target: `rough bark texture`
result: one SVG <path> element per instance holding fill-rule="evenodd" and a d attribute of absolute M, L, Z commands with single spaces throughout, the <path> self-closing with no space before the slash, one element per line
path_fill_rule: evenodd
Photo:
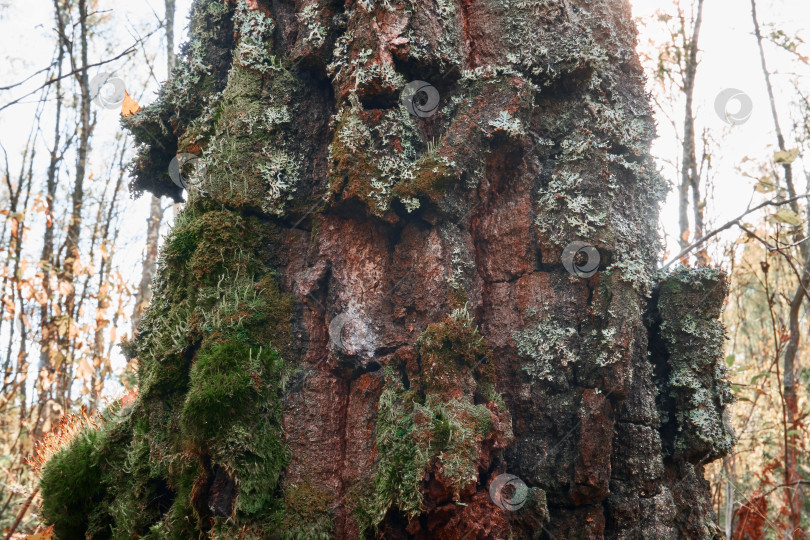
<path fill-rule="evenodd" d="M 729 397 L 721 361 L 724 332 L 717 319 L 726 291 L 725 277 L 707 268 L 655 277 L 657 206 L 664 189 L 647 151 L 654 133 L 628 5 L 617 1 L 433 0 L 417 2 L 389 0 L 268 2 L 197 0 L 192 18 L 192 41 L 156 103 L 124 121 L 142 144 L 134 169 L 133 189 L 179 196 L 166 171 L 176 152 L 200 153 L 206 165 L 190 178 L 189 199 L 164 247 L 154 301 L 129 352 L 140 360 L 139 399 L 113 415 L 104 429 L 78 441 L 51 461 L 43 475 L 43 514 L 62 539 L 85 533 L 101 537 L 205 538 L 707 538 L 718 537 L 702 467 L 728 451 L 734 439 L 722 414 Z M 442 97 L 436 114 L 411 115 L 399 97 L 411 80 L 429 81 Z M 597 247 L 599 271 L 583 279 L 565 270 L 562 251 L 575 240 Z M 488 492 L 494 479 L 508 471 L 526 484 L 525 505 L 513 511 L 499 507 Z"/>

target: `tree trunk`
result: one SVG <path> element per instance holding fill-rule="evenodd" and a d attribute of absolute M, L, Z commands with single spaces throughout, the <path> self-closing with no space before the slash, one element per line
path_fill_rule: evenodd
<path fill-rule="evenodd" d="M 679 191 L 679 208 L 680 246 L 683 251 L 690 243 L 690 234 L 688 217 L 689 203 L 688 193 L 691 189 L 694 227 L 693 239 L 697 241 L 704 236 L 703 203 L 700 190 L 701 172 L 698 165 L 696 145 L 695 120 L 693 106 L 695 85 L 698 66 L 699 37 L 702 22 L 703 0 L 698 0 L 689 41 L 686 37 L 688 29 L 685 25 L 684 18 L 681 14 L 682 34 L 684 36 L 683 51 L 685 57 L 682 67 L 682 90 L 685 99 L 684 122 L 684 134 L 682 144 L 682 157 L 681 180 Z M 708 265 L 708 257 L 704 244 L 696 253 L 698 265 Z M 681 261 L 685 264 L 689 261 L 686 255 Z"/>
<path fill-rule="evenodd" d="M 158 249 L 160 228 L 163 216 L 163 211 L 160 198 L 153 195 L 150 199 L 150 211 L 147 221 L 147 230 L 140 284 L 135 296 L 135 305 L 131 318 L 133 335 L 137 330 L 139 325 L 152 297 L 152 282 L 157 267 Z"/>
<path fill-rule="evenodd" d="M 801 513 L 803 502 L 803 493 L 802 476 L 798 469 L 800 440 L 798 436 L 801 421 L 796 384 L 796 377 L 800 367 L 799 346 L 803 328 L 800 323 L 801 311 L 810 283 L 810 242 L 806 241 L 810 234 L 810 220 L 805 231 L 797 228 L 793 235 L 803 261 L 797 282 L 796 289 L 789 304 L 788 317 L 789 338 L 784 354 L 783 377 L 781 397 L 783 412 L 784 481 L 785 499 L 788 517 L 785 537 L 794 540 L 804 540 L 808 535 L 802 530 Z M 787 150 L 784 136 L 780 124 L 770 72 L 767 65 L 762 35 L 758 18 L 756 0 L 751 0 L 752 15 L 755 36 L 757 40 L 762 70 L 766 85 L 778 147 L 783 153 Z M 782 163 L 785 183 L 789 197 L 795 198 L 797 192 L 793 179 L 792 162 Z M 797 215 L 802 215 L 797 201 L 792 201 L 791 208 Z"/>
<path fill-rule="evenodd" d="M 626 2 L 400 1 L 290 2 L 196 0 L 191 26 L 192 40 L 159 101 L 124 121 L 140 143 L 132 188 L 178 197 L 180 185 L 189 185 L 189 198 L 163 248 L 155 294 L 136 342 L 126 349 L 139 360 L 139 399 L 113 416 L 96 442 L 82 438 L 43 470 L 43 516 L 61 538 L 156 531 L 177 538 L 710 538 L 722 535 L 714 522 L 703 465 L 728 453 L 734 438 L 721 413 L 730 396 L 721 361 L 724 332 L 717 319 L 726 293 L 726 278 L 713 269 L 680 270 L 655 281 L 657 206 L 665 190 L 647 150 L 654 133 Z M 175 153 L 201 154 L 205 167 L 187 167 L 166 175 Z"/>
<path fill-rule="evenodd" d="M 49 358 L 58 372 L 55 395 L 55 399 L 63 411 L 70 410 L 71 401 L 70 396 L 72 380 L 73 350 L 75 346 L 74 329 L 77 324 L 76 283 L 75 265 L 80 258 L 80 239 L 82 227 L 82 211 L 84 204 L 84 184 L 91 138 L 95 123 L 94 118 L 91 114 L 91 93 L 88 70 L 88 44 L 90 24 L 86 0 L 78 0 L 79 32 L 78 50 L 71 49 L 71 65 L 74 69 L 80 92 L 78 107 L 79 125 L 78 144 L 76 150 L 75 174 L 72 187 L 70 216 L 64 241 L 55 261 L 62 266 L 57 273 L 64 300 L 55 313 L 60 321 L 56 324 L 62 327 L 55 337 L 58 359 Z"/>
<path fill-rule="evenodd" d="M 141 280 L 135 298 L 135 305 L 131 319 L 133 335 L 135 334 L 147 307 L 151 301 L 152 295 L 152 283 L 157 267 L 159 235 L 164 212 L 161 203 L 161 198 L 151 194 L 150 201 L 150 213 L 147 219 L 147 228 L 146 241 L 142 266 Z M 177 64 L 176 55 L 174 49 L 174 34 L 175 0 L 165 0 L 164 4 L 165 10 L 164 25 L 166 36 L 167 73 L 170 78 Z"/>

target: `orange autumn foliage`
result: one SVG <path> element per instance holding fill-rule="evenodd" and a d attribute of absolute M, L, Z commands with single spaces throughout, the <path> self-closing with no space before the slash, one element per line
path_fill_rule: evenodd
<path fill-rule="evenodd" d="M 757 490 L 752 495 L 740 508 L 736 514 L 736 520 L 732 535 L 732 540 L 764 540 L 763 528 L 766 519 L 768 506 L 767 499 L 761 491 Z"/>
<path fill-rule="evenodd" d="M 129 94 L 125 90 L 125 96 L 122 104 L 121 113 L 122 117 L 127 117 L 132 115 L 136 113 L 140 110 L 140 105 L 135 100 L 131 98 Z"/>

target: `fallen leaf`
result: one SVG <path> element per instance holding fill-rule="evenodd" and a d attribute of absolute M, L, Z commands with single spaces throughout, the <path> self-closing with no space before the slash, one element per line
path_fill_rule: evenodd
<path fill-rule="evenodd" d="M 62 280 L 59 284 L 59 291 L 62 296 L 67 296 L 71 295 L 74 291 L 73 285 L 70 281 Z"/>
<path fill-rule="evenodd" d="M 121 399 L 121 406 L 125 407 L 135 402 L 138 396 L 138 392 L 135 388 L 126 393 Z"/>
<path fill-rule="evenodd" d="M 22 540 L 51 540 L 53 537 L 53 524 L 50 527 L 34 534 L 30 535 L 24 536 Z"/>
<path fill-rule="evenodd" d="M 124 118 L 132 115 L 138 112 L 140 108 L 139 104 L 133 99 L 129 95 L 125 90 L 125 96 L 122 105 L 121 114 Z"/>
<path fill-rule="evenodd" d="M 77 379 L 86 380 L 84 381 L 90 380 L 93 374 L 93 370 L 91 366 L 85 358 L 81 358 L 78 364 L 76 369 L 75 376 Z"/>

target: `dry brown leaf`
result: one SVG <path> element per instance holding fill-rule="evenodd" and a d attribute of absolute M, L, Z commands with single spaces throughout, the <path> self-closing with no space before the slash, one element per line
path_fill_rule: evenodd
<path fill-rule="evenodd" d="M 799 155 L 799 149 L 797 148 L 784 151 L 776 151 L 774 154 L 774 159 L 776 163 L 783 164 L 789 164 L 796 160 Z"/>
<path fill-rule="evenodd" d="M 124 118 L 132 115 L 138 112 L 140 108 L 139 104 L 133 99 L 129 95 L 125 90 L 125 96 L 122 105 L 121 114 Z"/>
<path fill-rule="evenodd" d="M 791 209 L 783 208 L 771 216 L 772 220 L 790 225 L 795 226 L 801 225 L 803 222 L 802 217 Z"/>
<path fill-rule="evenodd" d="M 53 524 L 50 527 L 34 534 L 22 537 L 22 540 L 51 540 L 53 537 Z"/>

